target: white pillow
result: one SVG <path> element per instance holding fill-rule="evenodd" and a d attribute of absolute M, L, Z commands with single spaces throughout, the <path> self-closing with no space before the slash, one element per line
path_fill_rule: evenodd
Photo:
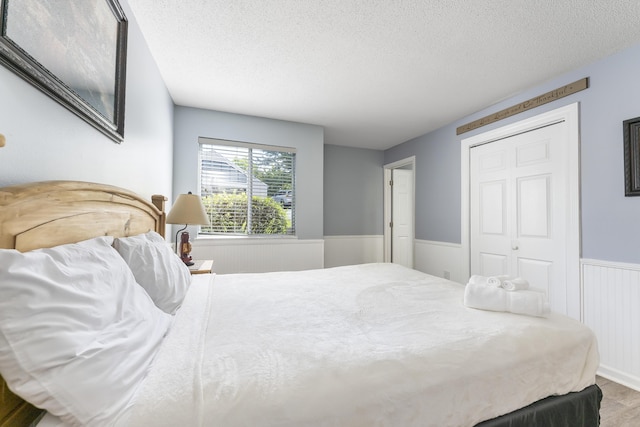
<path fill-rule="evenodd" d="M 116 239 L 114 245 L 133 273 L 137 281 L 147 292 L 158 307 L 168 313 L 173 314 L 181 306 L 189 287 L 191 277 L 189 269 L 173 251 L 167 242 L 157 233 L 153 231 L 140 235 Z"/>
<path fill-rule="evenodd" d="M 97 426 L 116 419 L 132 402 L 133 396 L 143 380 L 162 341 L 171 324 L 172 317 L 158 309 L 146 293 L 136 283 L 131 271 L 112 246 L 113 238 L 101 237 L 79 243 L 21 253 L 15 250 L 0 249 L 0 373 L 14 392 L 35 405 L 57 416 L 70 425 Z"/>

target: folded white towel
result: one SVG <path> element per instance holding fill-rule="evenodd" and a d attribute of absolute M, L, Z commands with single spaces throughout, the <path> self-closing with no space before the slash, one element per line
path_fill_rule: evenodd
<path fill-rule="evenodd" d="M 500 287 L 481 285 L 483 284 L 468 283 L 465 288 L 464 299 L 464 303 L 467 307 L 485 310 L 514 313 L 540 317 L 547 317 L 550 312 L 549 306 L 545 293 L 530 290 L 508 291 Z"/>
<path fill-rule="evenodd" d="M 547 317 L 550 313 L 550 307 L 545 293 L 531 290 L 521 290 L 517 291 L 507 292 L 509 299 L 509 311 L 513 313 L 542 317 Z"/>
<path fill-rule="evenodd" d="M 508 291 L 525 290 L 529 288 L 529 284 L 527 280 L 522 278 L 518 277 L 512 279 L 510 278 L 502 282 L 502 288 Z"/>
<path fill-rule="evenodd" d="M 469 282 L 465 287 L 464 300 L 464 304 L 468 307 L 496 311 L 505 311 L 507 306 L 507 292 L 500 288 L 491 286 L 487 286 L 483 284 L 477 284 Z"/>
<path fill-rule="evenodd" d="M 490 286 L 501 287 L 504 281 L 509 279 L 509 275 L 499 275 L 497 276 L 491 276 L 487 278 L 487 284 Z"/>

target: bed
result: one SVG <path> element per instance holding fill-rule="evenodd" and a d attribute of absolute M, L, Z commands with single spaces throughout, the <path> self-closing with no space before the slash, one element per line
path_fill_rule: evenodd
<path fill-rule="evenodd" d="M 146 278 L 139 278 L 135 270 L 146 263 L 123 255 L 123 246 L 149 258 L 149 247 L 161 252 L 170 246 L 149 236 L 164 235 L 164 196 L 154 196 L 150 202 L 124 189 L 93 183 L 55 181 L 0 188 L 0 248 L 19 250 L 4 255 L 5 265 L 0 264 L 0 290 L 11 274 L 41 282 L 42 291 L 13 289 L 21 308 L 0 304 L 0 326 L 0 372 L 22 400 L 0 382 L 0 427 L 29 425 L 38 419 L 40 426 L 93 425 L 136 426 L 303 426 L 544 426 L 589 427 L 599 425 L 600 390 L 594 382 L 599 361 L 595 335 L 579 322 L 556 314 L 543 318 L 470 309 L 461 304 L 464 286 L 393 264 L 370 264 L 297 272 L 188 276 L 188 287 L 161 302 Z M 117 343 L 95 345 L 95 339 L 69 356 L 63 347 L 50 372 L 32 360 L 50 366 L 49 354 L 58 352 L 57 324 L 63 336 L 70 329 L 68 317 L 39 323 L 53 351 L 19 354 L 24 335 L 36 342 L 38 329 L 15 335 L 15 344 L 10 342 L 13 326 L 18 331 L 43 309 L 27 315 L 37 291 L 49 295 L 47 288 L 54 279 L 40 280 L 38 257 L 71 247 L 66 267 L 84 280 L 85 270 L 100 271 L 100 263 L 111 265 L 102 274 L 134 277 L 134 284 L 102 286 L 95 292 L 109 292 L 95 304 L 105 306 L 115 292 L 117 322 L 130 320 L 121 313 L 134 313 L 136 328 L 122 324 L 131 333 L 111 333 Z M 92 295 L 84 292 L 78 309 L 91 310 Z M 65 283 L 52 284 L 62 290 L 51 293 L 53 300 L 65 293 Z M 108 354 L 101 358 L 98 371 L 91 363 L 96 354 Z M 82 260 L 86 251 L 95 255 L 87 261 L 74 263 L 68 260 Z M 174 262 L 168 258 L 156 270 Z M 162 273 L 170 277 L 178 267 Z M 138 301 L 132 310 L 128 300 Z"/>

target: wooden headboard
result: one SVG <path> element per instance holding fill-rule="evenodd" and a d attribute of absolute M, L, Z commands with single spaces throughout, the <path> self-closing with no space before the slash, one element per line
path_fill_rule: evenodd
<path fill-rule="evenodd" d="M 144 233 L 153 230 L 164 236 L 166 225 L 164 207 L 166 197 L 159 195 L 152 196 L 152 201 L 146 201 L 133 192 L 117 187 L 95 183 L 72 181 L 45 181 L 0 188 L 0 248 L 24 251 L 76 242 L 103 235 L 123 237 Z M 14 395 L 9 389 L 4 381 L 0 376 L 0 427 L 19 427 L 28 426 L 43 412 Z"/>

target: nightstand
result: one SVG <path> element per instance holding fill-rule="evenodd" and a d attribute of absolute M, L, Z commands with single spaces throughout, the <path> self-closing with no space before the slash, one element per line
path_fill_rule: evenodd
<path fill-rule="evenodd" d="M 213 264 L 213 260 L 191 260 L 195 263 L 191 266 L 189 266 L 190 274 L 207 274 L 212 273 Z"/>

